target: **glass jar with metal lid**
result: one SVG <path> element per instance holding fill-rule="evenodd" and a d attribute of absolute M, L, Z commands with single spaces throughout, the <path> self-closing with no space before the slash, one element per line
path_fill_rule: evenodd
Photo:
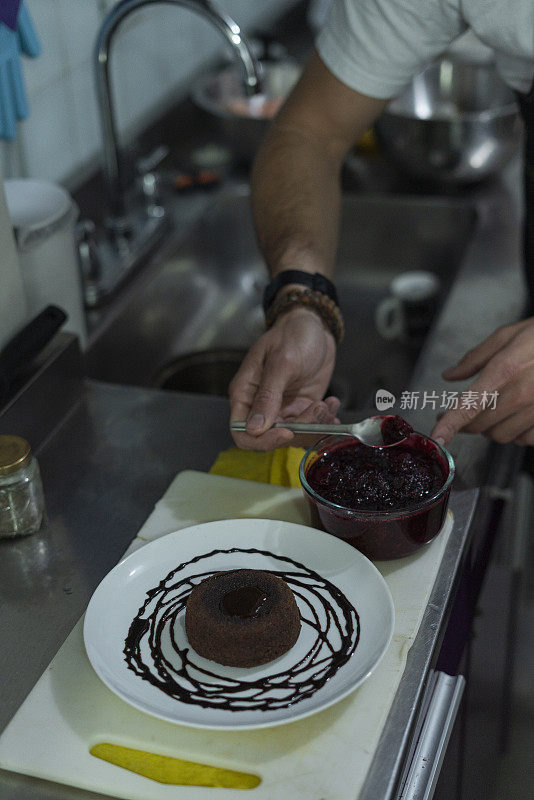
<path fill-rule="evenodd" d="M 0 537 L 10 537 L 35 533 L 40 527 L 44 511 L 44 501 L 42 483 L 38 464 L 32 453 L 29 443 L 21 437 L 13 435 L 0 435 Z"/>

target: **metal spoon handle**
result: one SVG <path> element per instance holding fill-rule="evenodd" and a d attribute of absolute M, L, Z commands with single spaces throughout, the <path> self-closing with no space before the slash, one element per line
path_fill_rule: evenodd
<path fill-rule="evenodd" d="M 277 422 L 272 425 L 273 428 L 284 428 L 296 433 L 323 434 L 341 434 L 354 435 L 355 424 L 333 424 L 307 423 Z M 235 421 L 231 423 L 231 430 L 238 431 L 246 431 L 246 421 Z"/>

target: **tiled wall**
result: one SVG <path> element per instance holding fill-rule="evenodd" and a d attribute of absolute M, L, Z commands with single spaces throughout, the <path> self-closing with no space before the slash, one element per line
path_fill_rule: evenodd
<path fill-rule="evenodd" d="M 92 54 L 97 30 L 105 14 L 114 4 L 114 0 L 25 0 L 41 39 L 43 51 L 37 60 L 22 58 L 31 116 L 20 124 L 17 141 L 10 143 L 0 141 L 3 177 L 28 176 L 63 182 L 72 189 L 82 181 L 97 163 L 100 146 L 100 134 L 93 80 Z M 116 95 L 119 130 L 126 136 L 146 123 L 171 102 L 187 92 L 188 80 L 204 61 L 225 50 L 223 39 L 205 20 L 188 10 L 161 3 L 136 12 L 123 26 L 117 35 L 111 66 Z M 294 4 L 297 0 L 214 0 L 218 7 L 234 18 L 245 31 L 269 21 Z"/>

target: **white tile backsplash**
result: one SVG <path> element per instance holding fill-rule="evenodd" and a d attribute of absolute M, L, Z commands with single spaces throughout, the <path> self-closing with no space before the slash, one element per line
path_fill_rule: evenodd
<path fill-rule="evenodd" d="M 88 60 L 74 67 L 70 74 L 73 102 L 73 117 L 76 133 L 77 149 L 77 161 L 80 165 L 86 162 L 95 163 L 100 158 L 101 140 L 100 123 L 98 113 L 92 61 Z"/>
<path fill-rule="evenodd" d="M 74 101 L 70 76 L 64 73 L 30 98 L 30 118 L 20 124 L 19 135 L 25 163 L 28 176 L 52 180 L 61 180 L 75 170 L 79 155 L 74 115 Z"/>
<path fill-rule="evenodd" d="M 42 53 L 37 59 L 22 57 L 26 88 L 30 98 L 46 86 L 58 79 L 61 74 L 66 68 L 66 46 L 62 31 L 60 8 L 57 0 L 25 0 L 28 9 L 33 21 L 42 46 Z"/>
<path fill-rule="evenodd" d="M 37 60 L 23 59 L 30 115 L 20 126 L 17 165 L 11 155 L 15 149 L 3 147 L 0 156 L 9 174 L 38 177 L 59 181 L 68 180 L 72 188 L 78 176 L 84 177 L 88 164 L 95 163 L 100 146 L 100 132 L 94 85 L 92 58 L 97 32 L 106 12 L 114 3 L 110 0 L 25 0 L 42 42 L 43 53 Z M 163 3 L 155 3 L 132 15 L 118 32 L 112 53 L 111 72 L 120 134 L 124 140 L 136 132 L 170 104 L 186 93 L 191 75 L 204 63 L 221 53 L 231 54 L 222 37 L 203 19 L 189 10 Z M 275 18 L 297 0 L 226 0 L 215 4 L 231 16 L 245 30 Z"/>
<path fill-rule="evenodd" d="M 22 152 L 20 138 L 15 140 L 7 141 L 0 140 L 0 170 L 4 179 L 11 178 L 15 178 L 25 173 L 25 166 Z"/>
<path fill-rule="evenodd" d="M 115 97 L 119 130 L 128 136 L 135 132 L 159 110 L 180 77 L 182 64 L 188 49 L 190 14 L 182 8 L 171 8 L 161 5 L 137 12 L 131 19 L 132 24 L 119 32 L 115 43 L 111 67 L 112 83 Z M 170 30 L 175 35 L 169 36 Z"/>
<path fill-rule="evenodd" d="M 57 0 L 59 6 L 61 26 L 61 34 L 64 41 L 67 68 L 71 69 L 90 59 L 93 54 L 96 37 L 102 17 L 101 11 L 98 0 Z"/>

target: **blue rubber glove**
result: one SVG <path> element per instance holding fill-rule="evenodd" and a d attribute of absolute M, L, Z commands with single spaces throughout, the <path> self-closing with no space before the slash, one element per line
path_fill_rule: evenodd
<path fill-rule="evenodd" d="M 41 46 L 28 11 L 22 2 L 19 10 L 16 29 L 14 30 L 4 22 L 0 22 L 0 138 L 11 140 L 15 138 L 17 121 L 25 118 L 28 114 L 28 109 L 20 61 L 21 53 L 30 57 L 37 57 L 41 51 Z"/>

